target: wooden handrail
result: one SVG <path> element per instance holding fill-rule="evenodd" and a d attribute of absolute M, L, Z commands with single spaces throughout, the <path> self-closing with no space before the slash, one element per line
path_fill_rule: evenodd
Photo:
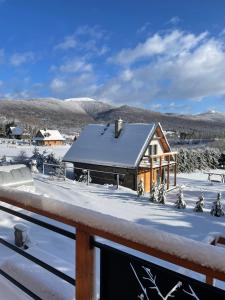
<path fill-rule="evenodd" d="M 53 199 L 42 197 L 25 192 L 2 189 L 0 192 L 0 201 L 13 205 L 71 226 L 76 227 L 78 237 L 77 241 L 76 270 L 76 279 L 78 283 L 76 290 L 76 300 L 88 300 L 93 299 L 93 294 L 94 286 L 93 282 L 94 274 L 93 250 L 90 241 L 95 235 L 150 255 L 194 271 L 205 275 L 207 283 L 212 283 L 213 277 L 225 282 L 225 262 L 220 258 L 223 257 L 223 250 L 210 245 L 168 233 L 131 222 L 113 217 Z M 82 280 L 85 276 L 85 286 Z M 89 277 L 84 269 L 88 270 Z M 81 288 L 86 291 L 82 293 Z"/>
<path fill-rule="evenodd" d="M 149 157 L 153 158 L 157 158 L 171 156 L 177 155 L 178 152 L 176 151 L 172 151 L 174 152 L 168 152 L 159 154 L 149 155 Z"/>

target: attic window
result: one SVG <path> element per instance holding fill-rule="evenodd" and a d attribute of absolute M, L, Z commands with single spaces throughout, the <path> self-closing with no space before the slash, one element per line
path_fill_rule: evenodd
<path fill-rule="evenodd" d="M 156 144 L 152 145 L 149 145 L 149 155 L 156 155 L 158 152 L 158 145 Z"/>

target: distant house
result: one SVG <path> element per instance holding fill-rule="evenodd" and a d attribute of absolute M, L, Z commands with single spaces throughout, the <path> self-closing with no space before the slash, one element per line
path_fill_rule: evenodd
<path fill-rule="evenodd" d="M 19 127 L 20 126 L 12 127 L 13 126 L 9 127 L 7 134 L 8 137 L 10 138 L 21 139 L 23 136 L 24 131 L 23 128 Z"/>
<path fill-rule="evenodd" d="M 64 157 L 62 161 L 73 163 L 76 173 L 79 173 L 81 169 L 90 170 L 90 175 L 93 182 L 100 183 L 106 183 L 113 184 L 119 178 L 120 184 L 135 190 L 137 189 L 138 182 L 142 179 L 144 183 L 145 191 L 149 192 L 152 188 L 153 183 L 158 184 L 166 181 L 168 190 L 170 188 L 171 182 L 170 174 L 172 170 L 174 174 L 172 184 L 176 186 L 176 153 L 171 151 L 170 147 L 160 124 L 145 124 L 125 123 L 120 119 L 115 121 L 115 124 L 101 125 L 103 124 L 92 124 L 85 127 L 76 142 L 74 142 Z"/>
<path fill-rule="evenodd" d="M 65 144 L 65 140 L 58 130 L 50 130 L 44 129 L 38 131 L 34 139 L 32 140 L 37 144 L 35 145 L 44 146 L 54 146 L 61 145 Z"/>

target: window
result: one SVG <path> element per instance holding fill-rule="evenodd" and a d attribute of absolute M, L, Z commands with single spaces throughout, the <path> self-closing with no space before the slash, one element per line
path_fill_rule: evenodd
<path fill-rule="evenodd" d="M 154 155 L 158 154 L 157 153 L 157 145 L 155 143 L 154 148 Z"/>
<path fill-rule="evenodd" d="M 149 155 L 153 155 L 153 149 L 152 145 L 149 145 Z"/>

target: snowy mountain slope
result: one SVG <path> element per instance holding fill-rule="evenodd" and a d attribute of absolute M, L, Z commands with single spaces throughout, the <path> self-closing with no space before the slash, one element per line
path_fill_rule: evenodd
<path fill-rule="evenodd" d="M 39 128 L 44 127 L 51 129 L 57 128 L 64 133 L 68 134 L 72 134 L 76 131 L 82 128 L 89 123 L 103 123 L 114 122 L 115 119 L 120 117 L 127 122 L 142 122 L 146 123 L 161 122 L 165 130 L 180 130 L 193 131 L 195 130 L 209 133 L 213 136 L 220 134 L 221 130 L 225 132 L 225 113 L 212 112 L 196 115 L 165 114 L 149 110 L 126 105 L 116 106 L 89 98 L 72 98 L 63 100 L 52 98 L 45 99 L 17 100 L 0 100 L 0 122 L 11 120 L 16 120 L 17 123 L 31 125 Z"/>
<path fill-rule="evenodd" d="M 79 97 L 75 98 L 72 98 L 64 99 L 64 102 L 86 102 L 95 101 L 97 100 L 87 97 Z"/>
<path fill-rule="evenodd" d="M 212 110 L 210 111 L 208 111 L 204 113 L 198 114 L 192 117 L 199 119 L 207 121 L 212 121 L 221 122 L 225 123 L 225 113 Z"/>

